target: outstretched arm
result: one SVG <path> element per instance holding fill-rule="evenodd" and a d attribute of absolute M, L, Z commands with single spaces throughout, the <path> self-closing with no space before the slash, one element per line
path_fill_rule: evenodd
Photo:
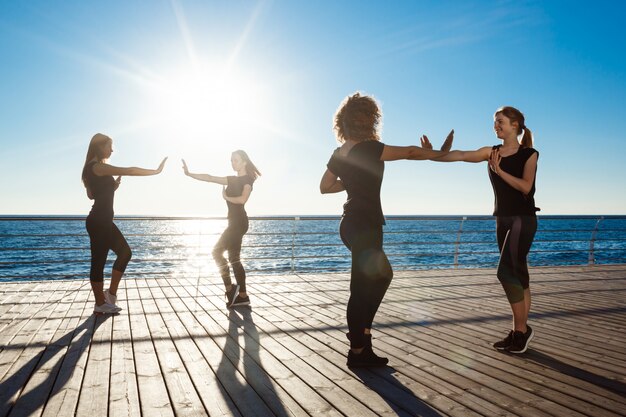
<path fill-rule="evenodd" d="M 212 176 L 208 174 L 198 174 L 189 172 L 188 168 L 184 159 L 182 160 L 183 166 L 183 170 L 186 176 L 202 181 L 215 183 L 223 185 L 228 185 L 227 181 L 227 177 L 222 177 Z"/>
<path fill-rule="evenodd" d="M 433 161 L 440 162 L 451 162 L 460 161 L 476 163 L 486 161 L 488 161 L 490 156 L 492 147 L 487 146 L 473 151 L 468 151 L 454 150 L 447 153 L 441 156 L 432 159 Z"/>
<path fill-rule="evenodd" d="M 439 151 L 434 151 L 431 143 L 425 135 L 421 137 L 421 147 L 415 146 L 408 146 L 404 147 L 396 146 L 385 146 L 381 155 L 380 160 L 385 161 L 391 161 L 404 159 L 411 160 L 422 160 L 439 158 L 447 154 L 452 144 L 454 134 L 454 130 L 451 130 Z"/>
<path fill-rule="evenodd" d="M 162 172 L 164 166 L 167 159 L 167 157 L 162 160 L 162 161 L 157 169 L 148 169 L 136 167 L 118 167 L 114 166 L 104 163 L 98 163 L 94 164 L 93 169 L 93 173 L 98 176 L 105 176 L 109 175 L 116 176 L 147 176 L 156 175 Z"/>
<path fill-rule="evenodd" d="M 320 183 L 320 191 L 322 194 L 331 193 L 336 193 L 341 192 L 345 190 L 345 188 L 339 177 L 327 169 L 324 173 Z"/>
<path fill-rule="evenodd" d="M 538 157 L 537 153 L 533 153 L 525 163 L 522 178 L 516 177 L 500 169 L 500 165 L 501 157 L 497 148 L 491 154 L 489 161 L 489 165 L 493 172 L 500 176 L 507 184 L 526 195 L 531 191 L 537 167 L 537 163 Z"/>

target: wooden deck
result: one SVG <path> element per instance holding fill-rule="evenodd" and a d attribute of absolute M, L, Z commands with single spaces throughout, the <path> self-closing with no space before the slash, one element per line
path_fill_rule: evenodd
<path fill-rule="evenodd" d="M 119 295 L 123 313 L 113 317 L 94 317 L 88 282 L 65 281 L 0 284 L 0 416 L 223 416 L 361 416 L 376 415 L 475 416 L 617 416 L 626 414 L 626 265 L 583 267 L 538 268 L 532 269 L 533 309 L 531 319 L 536 335 L 527 354 L 513 355 L 495 351 L 489 345 L 504 336 L 511 322 L 508 306 L 492 269 L 410 271 L 398 272 L 380 309 L 374 335 L 375 350 L 390 357 L 390 367 L 376 370 L 351 370 L 346 367 L 345 306 L 348 294 L 347 274 L 254 276 L 248 277 L 252 308 L 224 309 L 220 279 L 202 279 L 196 293 L 196 277 L 168 277 L 124 281 Z"/>

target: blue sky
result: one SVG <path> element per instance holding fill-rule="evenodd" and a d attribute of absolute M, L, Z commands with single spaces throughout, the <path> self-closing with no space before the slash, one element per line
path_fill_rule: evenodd
<path fill-rule="evenodd" d="M 452 127 L 456 130 L 455 149 L 472 149 L 499 143 L 492 130 L 493 112 L 502 105 L 513 105 L 524 112 L 540 153 L 536 199 L 542 214 L 626 214 L 624 123 L 626 119 L 626 37 L 622 23 L 626 5 L 615 1 L 422 1 L 393 2 L 359 1 L 218 1 L 0 2 L 0 145 L 0 214 L 87 214 L 91 205 L 79 180 L 89 138 L 98 131 L 114 139 L 113 165 L 155 167 L 164 155 L 170 158 L 161 176 L 142 178 L 125 177 L 116 195 L 116 214 L 224 215 L 226 210 L 219 186 L 183 177 L 179 158 L 185 157 L 192 171 L 231 176 L 230 151 L 245 148 L 264 175 L 257 182 L 247 208 L 250 215 L 339 214 L 346 195 L 319 195 L 318 183 L 335 143 L 331 119 L 342 98 L 357 90 L 374 95 L 383 106 L 383 142 L 396 145 L 418 144 L 420 135 L 426 133 L 437 146 Z M 401 161 L 387 164 L 382 196 L 385 214 L 491 214 L 494 200 L 484 164 Z"/>

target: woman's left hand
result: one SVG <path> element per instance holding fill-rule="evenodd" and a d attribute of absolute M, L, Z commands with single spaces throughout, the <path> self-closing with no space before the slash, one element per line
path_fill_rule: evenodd
<path fill-rule="evenodd" d="M 426 135 L 424 135 L 420 138 L 421 146 L 424 149 L 432 150 L 433 148 L 432 144 L 429 140 Z"/>
<path fill-rule="evenodd" d="M 121 183 L 121 176 L 118 176 L 116 180 L 115 181 L 115 188 L 113 189 L 117 190 L 119 187 Z"/>
<path fill-rule="evenodd" d="M 502 158 L 499 152 L 499 148 L 498 150 L 497 148 L 492 150 L 490 155 L 489 162 L 489 166 L 490 168 L 495 174 L 500 175 L 500 163 Z"/>

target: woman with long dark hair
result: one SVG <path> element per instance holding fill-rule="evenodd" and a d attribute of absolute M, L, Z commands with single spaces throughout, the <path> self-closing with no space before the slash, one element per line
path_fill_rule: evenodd
<path fill-rule="evenodd" d="M 114 212 L 113 208 L 114 194 L 121 182 L 121 176 L 147 176 L 161 173 L 167 158 L 162 161 L 157 169 L 148 169 L 133 167 L 116 167 L 107 163 L 113 151 L 113 143 L 111 137 L 98 133 L 91 138 L 81 177 L 88 196 L 94 203 L 86 221 L 86 228 L 89 234 L 91 255 L 90 282 L 95 298 L 94 314 L 117 313 L 122 309 L 116 305 L 117 299 L 117 291 L 119 284 L 127 265 L 131 258 L 131 250 L 123 235 L 113 222 Z M 113 265 L 110 284 L 109 288 L 104 292 L 104 269 L 109 250 L 116 252 L 117 258 Z M 112 178 L 117 175 L 117 179 Z"/>
<path fill-rule="evenodd" d="M 260 173 L 245 151 L 236 149 L 231 156 L 231 165 L 237 176 L 218 177 L 207 174 L 190 173 L 184 160 L 182 159 L 184 174 L 197 180 L 221 184 L 223 188 L 222 195 L 227 204 L 228 210 L 228 225 L 213 249 L 212 255 L 218 267 L 225 286 L 225 294 L 228 308 L 251 304 L 246 287 L 246 274 L 240 258 L 242 240 L 249 227 L 248 217 L 245 209 L 245 205 L 249 198 L 255 181 Z M 236 280 L 236 284 L 231 283 L 230 268 L 232 268 Z M 228 261 L 224 256 L 224 251 L 228 251 Z"/>
<path fill-rule="evenodd" d="M 337 140 L 342 145 L 333 152 L 320 183 L 320 192 L 327 193 L 348 192 L 340 227 L 340 235 L 344 244 L 351 252 L 352 262 L 350 284 L 350 296 L 347 307 L 348 337 L 350 341 L 347 363 L 348 367 L 361 367 L 384 366 L 389 362 L 387 358 L 377 356 L 373 351 L 371 333 L 374 318 L 393 276 L 392 268 L 383 249 L 383 226 L 385 222 L 381 206 L 380 195 L 385 161 L 405 160 L 424 160 L 444 155 L 451 145 L 452 131 L 441 150 L 435 152 L 424 137 L 421 146 L 391 146 L 380 142 L 379 130 L 382 114 L 375 99 L 357 92 L 343 100 L 334 118 L 334 128 Z"/>
<path fill-rule="evenodd" d="M 527 259 L 537 228 L 537 221 L 534 197 L 538 155 L 538 151 L 533 148 L 533 135 L 525 123 L 525 117 L 517 108 L 506 106 L 498 109 L 494 115 L 494 130 L 497 137 L 503 141 L 502 145 L 486 146 L 474 151 L 461 151 L 455 150 L 434 160 L 444 162 L 460 161 L 471 162 L 479 162 L 488 161 L 489 167 L 488 173 L 494 191 L 495 199 L 494 216 L 496 216 L 496 230 L 500 256 L 497 272 L 497 276 L 503 288 L 513 314 L 512 328 L 504 339 L 493 344 L 494 348 L 514 353 L 522 353 L 526 351 L 531 340 L 534 336 L 534 331 L 527 323 L 531 302 Z"/>

